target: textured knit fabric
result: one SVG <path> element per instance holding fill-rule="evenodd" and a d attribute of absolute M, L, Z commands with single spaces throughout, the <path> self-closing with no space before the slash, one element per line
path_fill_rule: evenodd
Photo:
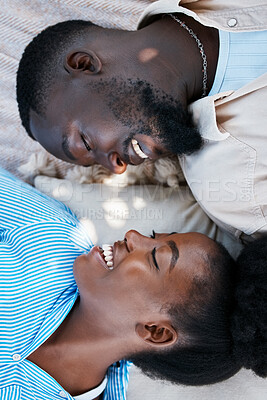
<path fill-rule="evenodd" d="M 0 400 L 18 399 L 25 400 L 53 400 L 65 398 L 74 399 L 53 378 L 36 365 L 26 359 L 36 349 L 53 333 L 66 317 L 78 296 L 78 289 L 73 276 L 73 262 L 79 255 L 89 251 L 92 247 L 92 242 L 74 215 L 66 206 L 44 195 L 0 169 L 0 330 Z M 128 379 L 128 363 L 123 361 L 117 369 L 113 365 L 108 373 L 108 382 L 104 398 L 105 400 L 118 399 L 125 399 L 126 384 Z"/>

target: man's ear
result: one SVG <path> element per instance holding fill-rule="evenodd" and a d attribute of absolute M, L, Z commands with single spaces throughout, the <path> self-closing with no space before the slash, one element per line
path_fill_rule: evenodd
<path fill-rule="evenodd" d="M 136 332 L 138 336 L 148 344 L 155 346 L 166 347 L 172 345 L 176 343 L 178 339 L 178 334 L 168 321 L 161 321 L 145 324 L 140 324 L 142 323 L 136 325 Z"/>
<path fill-rule="evenodd" d="M 64 64 L 65 69 L 71 74 L 76 73 L 82 72 L 90 75 L 97 74 L 102 70 L 102 65 L 101 61 L 94 51 L 82 49 L 74 50 L 67 55 Z"/>

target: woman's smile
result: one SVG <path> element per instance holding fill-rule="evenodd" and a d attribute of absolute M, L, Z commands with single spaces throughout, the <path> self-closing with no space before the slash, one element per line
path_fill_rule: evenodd
<path fill-rule="evenodd" d="M 115 264 L 114 259 L 116 252 L 118 256 L 120 253 L 122 256 L 122 246 L 125 248 L 126 252 L 124 251 L 126 253 L 128 252 L 126 242 L 124 241 L 117 241 L 112 245 L 108 244 L 104 244 L 101 246 L 94 246 L 91 250 L 87 255 L 88 257 L 92 257 L 92 256 L 97 260 L 99 264 L 107 270 L 111 271 L 115 268 Z M 117 260 L 123 257 L 119 257 L 115 259 Z M 118 261 L 117 264 L 119 263 Z"/>
<path fill-rule="evenodd" d="M 94 246 L 91 250 L 87 255 L 88 256 L 91 258 L 92 257 L 94 257 L 99 264 L 107 270 L 111 271 L 112 269 L 113 271 L 113 255 L 112 246 L 109 245 L 102 245 L 106 248 L 109 246 L 108 249 L 109 250 L 104 250 L 103 247 L 98 246 Z"/>

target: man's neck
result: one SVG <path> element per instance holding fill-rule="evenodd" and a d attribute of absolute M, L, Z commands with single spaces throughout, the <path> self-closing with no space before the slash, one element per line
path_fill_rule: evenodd
<path fill-rule="evenodd" d="M 169 66 L 169 70 L 176 71 L 177 80 L 180 79 L 181 89 L 185 88 L 184 92 L 186 97 L 187 104 L 202 97 L 203 91 L 203 61 L 196 41 L 185 28 L 181 27 L 179 23 L 173 19 L 168 14 L 166 17 L 160 18 L 145 29 L 151 29 L 150 35 L 159 36 L 158 46 L 159 50 L 164 55 Z M 207 58 L 207 93 L 209 92 L 213 84 L 215 76 L 218 58 L 219 46 L 219 38 L 217 29 L 203 26 L 192 18 L 182 14 L 175 15 L 189 27 L 198 38 L 202 44 Z"/>

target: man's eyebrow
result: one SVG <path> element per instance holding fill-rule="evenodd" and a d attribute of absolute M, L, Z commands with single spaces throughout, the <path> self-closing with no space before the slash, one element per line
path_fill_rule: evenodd
<path fill-rule="evenodd" d="M 175 266 L 179 257 L 179 251 L 174 241 L 168 241 L 167 243 L 169 246 L 172 252 L 172 256 L 170 265 L 169 270 L 170 273 L 172 270 Z"/>
<path fill-rule="evenodd" d="M 69 143 L 69 139 L 67 134 L 65 134 L 67 133 L 63 134 L 62 145 L 62 149 L 65 155 L 71 160 L 75 161 L 77 160 L 71 152 L 70 150 Z"/>

